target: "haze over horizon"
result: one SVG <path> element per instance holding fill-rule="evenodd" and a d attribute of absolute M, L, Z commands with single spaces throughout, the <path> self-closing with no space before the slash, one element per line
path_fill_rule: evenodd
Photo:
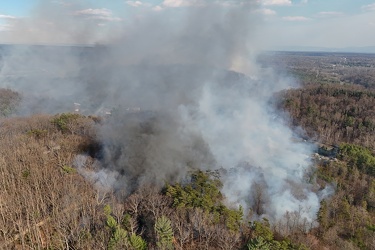
<path fill-rule="evenodd" d="M 61 1 L 16 0 L 3 2 L 0 6 L 0 44 L 61 44 L 106 44 L 115 37 L 118 30 L 122 29 L 135 19 L 141 19 L 149 15 L 167 15 L 172 23 L 181 14 L 192 8 L 199 8 L 207 4 L 202 0 L 116 0 L 108 2 L 93 0 L 69 2 Z M 371 32 L 375 27 L 375 1 L 371 0 L 352 1 L 348 0 L 334 0 L 330 1 L 316 0 L 223 0 L 214 2 L 229 9 L 236 5 L 254 5 L 249 11 L 248 15 L 253 16 L 252 21 L 256 20 L 258 26 L 253 32 L 259 50 L 276 50 L 305 48 L 310 51 L 314 48 L 326 48 L 330 51 L 336 49 L 343 51 L 355 50 L 359 47 L 362 52 L 374 52 L 375 40 L 375 33 Z M 61 20 L 67 20 L 62 16 L 66 15 L 86 23 L 83 27 L 72 27 L 72 23 L 56 23 L 54 18 L 61 14 Z M 40 13 L 40 6 L 49 6 L 53 6 L 54 11 Z M 72 31 L 83 36 L 65 36 Z M 34 21 L 37 14 L 38 20 Z M 87 35 L 96 33 L 94 36 Z"/>

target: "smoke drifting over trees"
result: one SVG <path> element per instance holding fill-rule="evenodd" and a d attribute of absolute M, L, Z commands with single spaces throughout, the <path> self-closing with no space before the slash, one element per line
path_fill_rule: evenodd
<path fill-rule="evenodd" d="M 43 112 L 55 113 L 69 110 L 75 101 L 93 112 L 103 107 L 115 107 L 114 115 L 98 127 L 98 140 L 102 147 L 100 155 L 100 170 L 95 177 L 115 189 L 130 193 L 144 183 L 162 184 L 166 181 L 180 181 L 191 168 L 210 169 L 222 169 L 225 173 L 223 191 L 230 203 L 239 204 L 279 220 L 285 212 L 302 211 L 302 215 L 310 221 L 315 219 L 322 196 L 305 177 L 310 167 L 308 157 L 312 151 L 311 145 L 292 142 L 293 134 L 270 104 L 275 92 L 293 86 L 293 82 L 275 75 L 271 70 L 258 68 L 252 59 L 255 55 L 259 43 L 256 38 L 256 30 L 260 25 L 256 12 L 256 1 L 217 3 L 202 0 L 200 5 L 172 12 L 167 9 L 161 11 L 139 10 L 134 15 L 123 13 L 122 22 L 111 23 L 81 15 L 85 5 L 70 4 L 64 0 L 64 4 L 48 3 L 44 2 L 37 7 L 34 18 L 13 22 L 15 41 L 41 43 L 107 44 L 84 49 L 80 47 L 41 48 L 37 46 L 15 46 L 3 59 L 0 75 L 3 85 L 24 94 L 23 104 L 19 110 L 20 115 Z M 140 112 L 128 112 L 127 108 L 140 108 Z M 33 40 L 24 40 L 25 36 Z"/>

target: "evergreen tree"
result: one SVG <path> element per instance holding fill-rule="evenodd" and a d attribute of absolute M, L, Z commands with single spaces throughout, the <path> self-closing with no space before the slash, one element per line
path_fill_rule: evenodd
<path fill-rule="evenodd" d="M 162 216 L 156 220 L 155 226 L 155 230 L 157 237 L 157 245 L 159 249 L 163 250 L 167 250 L 174 249 L 173 244 L 173 240 L 174 236 L 173 231 L 171 224 L 171 222 L 166 216 Z"/>

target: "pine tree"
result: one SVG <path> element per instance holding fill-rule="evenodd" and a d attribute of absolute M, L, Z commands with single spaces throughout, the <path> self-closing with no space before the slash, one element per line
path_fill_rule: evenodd
<path fill-rule="evenodd" d="M 157 243 L 158 248 L 163 250 L 167 250 L 174 249 L 173 244 L 173 236 L 174 238 L 173 230 L 171 225 L 171 221 L 165 216 L 162 216 L 156 220 L 154 228 L 156 233 L 158 242 Z"/>

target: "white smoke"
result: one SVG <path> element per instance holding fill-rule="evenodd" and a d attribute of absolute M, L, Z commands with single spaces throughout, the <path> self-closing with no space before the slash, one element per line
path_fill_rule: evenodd
<path fill-rule="evenodd" d="M 107 10 L 93 10 L 82 4 L 39 4 L 34 18 L 15 22 L 12 27 L 15 41 L 46 43 L 92 43 L 105 41 L 107 45 L 88 48 L 77 47 L 43 48 L 30 46 L 16 47 L 6 56 L 0 73 L 1 85 L 12 88 L 30 96 L 23 105 L 21 113 L 49 112 L 53 113 L 68 109 L 75 101 L 93 112 L 103 107 L 116 107 L 117 113 L 100 128 L 98 140 L 104 145 L 100 157 L 102 169 L 94 173 L 86 171 L 80 166 L 80 172 L 99 186 L 106 188 L 124 189 L 129 193 L 147 181 L 160 185 L 165 181 L 179 181 L 191 168 L 212 169 L 224 169 L 227 173 L 223 175 L 224 186 L 223 191 L 229 202 L 240 204 L 247 208 L 259 207 L 257 212 L 278 219 L 287 211 L 292 212 L 305 207 L 303 216 L 310 221 L 314 220 L 319 206 L 320 194 L 313 191 L 313 186 L 305 181 L 304 174 L 311 166 L 309 159 L 312 149 L 311 145 L 292 142 L 293 133 L 284 123 L 270 103 L 276 92 L 295 84 L 274 74 L 271 70 L 259 69 L 254 60 L 259 43 L 256 37 L 258 28 L 261 23 L 256 0 L 224 3 L 199 0 L 200 5 L 171 10 L 165 6 L 157 11 L 149 6 L 136 11 L 136 15 L 125 14 L 121 17 L 109 17 L 113 14 Z M 25 73 L 23 77 L 10 77 L 21 72 Z M 107 18 L 92 18 L 98 14 L 103 15 Z M 126 110 L 141 110 L 141 112 L 130 112 Z M 87 13 L 83 18 L 78 13 Z"/>

